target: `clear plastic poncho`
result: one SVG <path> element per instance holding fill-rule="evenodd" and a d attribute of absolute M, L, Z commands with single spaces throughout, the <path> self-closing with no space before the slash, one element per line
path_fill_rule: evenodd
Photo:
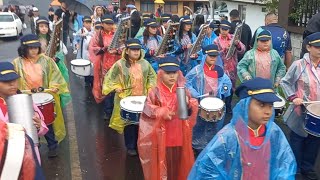
<path fill-rule="evenodd" d="M 58 93 L 47 92 L 54 96 L 55 104 L 54 110 L 55 108 L 56 117 L 53 126 L 56 138 L 60 142 L 63 140 L 66 134 L 64 119 L 61 106 L 61 100 L 65 100 L 59 96 L 65 94 L 69 94 L 68 84 L 67 84 L 58 67 L 54 61 L 50 57 L 43 55 L 45 54 L 40 54 L 37 62 L 33 63 L 29 63 L 23 58 L 19 57 L 13 60 L 13 63 L 15 67 L 16 72 L 22 77 L 18 79 L 19 87 L 20 90 L 29 90 L 35 88 L 42 87 L 46 89 L 51 89 L 55 88 L 59 89 Z"/>
<path fill-rule="evenodd" d="M 180 120 L 177 112 L 178 105 L 176 92 L 168 93 L 163 89 L 162 78 L 164 71 L 160 69 L 157 76 L 157 87 L 154 87 L 148 94 L 144 109 L 140 117 L 138 147 L 139 155 L 144 174 L 144 180 L 154 180 L 167 179 L 167 168 L 174 166 L 179 167 L 179 170 L 176 175 L 176 180 L 185 180 L 194 162 L 194 156 L 191 144 L 192 140 L 192 129 L 195 123 L 198 110 L 198 103 L 196 99 L 190 97 L 190 95 L 187 91 L 187 96 L 190 98 L 188 106 L 192 112 L 187 120 Z M 182 144 L 180 154 L 181 158 L 177 160 L 173 157 L 172 161 L 167 162 L 166 150 L 167 144 L 166 140 L 168 135 L 177 139 L 182 138 Z M 174 119 L 176 119 L 180 124 L 181 135 L 176 131 L 168 131 L 167 124 Z M 180 70 L 177 85 L 179 87 L 183 87 L 185 84 L 185 80 Z M 172 111 L 177 113 L 175 114 L 172 120 L 167 120 L 165 118 L 168 113 Z"/>
<path fill-rule="evenodd" d="M 107 95 L 112 92 L 119 87 L 120 89 L 131 88 L 119 93 L 115 93 L 114 102 L 114 106 L 111 119 L 110 120 L 109 127 L 113 129 L 122 134 L 124 129 L 125 125 L 124 121 L 120 118 L 120 100 L 126 97 L 131 96 L 138 96 L 147 95 L 148 91 L 149 90 L 156 85 L 156 75 L 155 71 L 151 67 L 150 63 L 143 59 L 144 55 L 141 49 L 141 55 L 140 59 L 133 64 L 129 64 L 125 58 L 124 59 L 125 53 L 125 49 L 122 54 L 122 59 L 118 60 L 110 69 L 104 77 L 102 93 L 103 95 Z"/>
<path fill-rule="evenodd" d="M 295 96 L 301 98 L 305 101 L 316 101 L 320 100 L 320 78 L 319 74 L 314 68 L 311 61 L 308 53 L 306 53 L 302 59 L 293 62 L 289 69 L 287 73 L 281 81 L 281 86 L 286 97 Z M 304 130 L 305 116 L 304 110 L 305 110 L 304 106 L 295 106 L 294 104 L 290 104 L 287 111 L 283 117 L 284 121 L 288 126 L 292 130 L 297 134 L 303 137 L 307 137 L 308 133 Z"/>
<path fill-rule="evenodd" d="M 213 96 L 217 97 L 221 99 L 230 96 L 230 91 L 232 88 L 232 84 L 230 78 L 225 74 L 220 73 L 223 72 L 222 66 L 219 74 L 219 78 L 212 78 L 204 74 L 204 67 L 207 55 L 205 55 L 202 60 L 201 64 L 196 66 L 186 75 L 186 87 L 191 93 L 191 97 L 201 100 L 205 97 L 199 98 L 197 97 L 208 93 L 213 91 Z M 196 124 L 193 130 L 193 143 L 192 141 L 193 148 L 201 150 L 205 148 L 205 147 L 210 141 L 213 137 L 222 127 L 224 123 L 224 116 L 217 122 L 208 122 L 202 119 L 198 115 Z M 220 69 L 220 66 L 216 67 Z M 227 87 L 227 89 L 223 88 Z"/>
<path fill-rule="evenodd" d="M 238 64 L 237 67 L 237 73 L 239 78 L 241 82 L 245 81 L 245 78 L 248 76 L 252 79 L 256 77 L 257 75 L 256 68 L 256 52 L 258 47 L 257 46 L 257 38 L 259 35 L 263 30 L 262 28 L 257 28 L 256 38 L 254 42 L 254 47 L 250 50 L 246 52 L 244 56 Z M 272 83 L 273 84 L 278 83 L 279 85 L 281 78 L 285 76 L 286 71 L 286 67 L 283 62 L 281 58 L 276 50 L 272 49 L 272 43 L 270 46 L 270 55 L 271 59 L 270 70 L 270 79 Z"/>
<path fill-rule="evenodd" d="M 267 180 L 271 179 L 286 180 L 295 179 L 296 167 L 296 163 L 294 155 L 286 138 L 279 126 L 274 123 L 274 112 L 266 126 L 266 130 L 263 143 L 259 146 L 254 146 L 250 144 L 249 130 L 248 125 L 248 111 L 251 99 L 251 97 L 248 97 L 239 101 L 233 110 L 233 117 L 230 123 L 220 130 L 198 157 L 188 177 L 189 180 L 218 179 L 252 179 Z"/>

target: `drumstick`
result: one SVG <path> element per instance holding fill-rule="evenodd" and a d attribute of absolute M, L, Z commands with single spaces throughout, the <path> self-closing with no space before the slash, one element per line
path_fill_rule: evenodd
<path fill-rule="evenodd" d="M 197 98 L 206 97 L 204 96 L 209 96 L 211 94 L 207 93 L 199 96 L 197 96 Z"/>
<path fill-rule="evenodd" d="M 126 90 L 132 89 L 134 87 L 130 87 L 122 89 L 123 91 Z"/>
<path fill-rule="evenodd" d="M 320 103 L 320 101 L 303 101 L 302 104 L 307 104 Z M 291 104 L 295 104 L 292 102 L 288 103 Z"/>

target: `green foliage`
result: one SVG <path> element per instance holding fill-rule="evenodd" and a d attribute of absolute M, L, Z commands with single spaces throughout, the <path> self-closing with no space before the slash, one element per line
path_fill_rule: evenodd
<path fill-rule="evenodd" d="M 279 0 L 255 0 L 258 1 L 263 2 L 266 6 L 268 12 L 278 13 L 276 12 L 278 12 Z"/>

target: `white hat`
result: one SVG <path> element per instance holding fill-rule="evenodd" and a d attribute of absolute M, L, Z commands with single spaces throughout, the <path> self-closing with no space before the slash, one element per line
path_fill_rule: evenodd
<path fill-rule="evenodd" d="M 34 12 L 35 12 L 39 11 L 37 7 L 33 7 L 32 10 Z"/>
<path fill-rule="evenodd" d="M 136 6 L 132 4 L 129 4 L 125 6 L 128 8 L 136 9 Z"/>

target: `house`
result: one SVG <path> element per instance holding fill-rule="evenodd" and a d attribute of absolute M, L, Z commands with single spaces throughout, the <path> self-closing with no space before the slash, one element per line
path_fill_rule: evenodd
<path fill-rule="evenodd" d="M 228 19 L 230 19 L 229 14 L 231 10 L 236 9 L 240 12 L 240 18 L 241 20 L 245 20 L 246 24 L 248 24 L 253 32 L 259 27 L 264 25 L 265 14 L 266 15 L 267 14 L 267 10 L 265 5 L 261 2 L 256 0 L 210 0 L 210 5 L 211 7 L 215 7 L 217 8 L 212 8 L 210 15 L 211 14 L 215 15 L 210 17 L 215 17 L 218 15 L 224 15 L 228 17 Z"/>

